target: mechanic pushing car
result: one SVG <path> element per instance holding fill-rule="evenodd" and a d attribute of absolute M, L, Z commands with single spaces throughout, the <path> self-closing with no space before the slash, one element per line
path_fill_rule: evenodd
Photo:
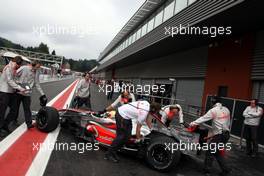
<path fill-rule="evenodd" d="M 183 129 L 185 127 L 184 123 L 183 112 L 181 106 L 178 104 L 174 104 L 176 105 L 170 105 L 163 107 L 161 111 L 160 110 L 160 114 L 162 114 L 161 121 L 168 127 L 172 127 L 173 129 L 176 125 L 176 127 L 180 125 Z M 200 134 L 199 140 L 199 144 L 202 146 L 207 141 L 203 138 L 207 137 L 208 133 L 208 131 L 207 129 L 197 128 L 192 131 Z M 202 151 L 203 150 L 198 149 L 197 151 L 197 155 L 200 155 Z"/>
<path fill-rule="evenodd" d="M 230 135 L 230 111 L 224 106 L 220 103 L 220 101 L 219 97 L 216 96 L 212 97 L 211 102 L 213 106 L 206 114 L 194 121 L 190 123 L 190 126 L 196 126 L 210 120 L 212 120 L 212 135 L 209 140 L 209 147 L 212 143 L 213 144 L 217 146 L 220 144 L 225 144 L 228 142 Z M 229 175 L 227 174 L 231 172 L 231 169 L 227 167 L 225 160 L 225 159 L 222 154 L 217 147 L 216 152 L 210 149 L 206 151 L 205 163 L 205 167 L 204 169 L 205 175 L 210 175 L 211 170 L 213 161 L 213 158 L 215 158 L 220 166 L 222 170 L 222 171 L 220 175 Z"/>
<path fill-rule="evenodd" d="M 183 114 L 181 106 L 178 104 L 174 105 L 170 105 L 163 108 L 162 109 L 160 113 L 162 114 L 161 120 L 168 128 L 171 125 L 176 125 L 180 124 L 182 125 L 184 123 L 183 118 Z"/>
<path fill-rule="evenodd" d="M 17 84 L 16 84 L 14 80 L 14 76 L 16 71 L 16 69 L 18 69 L 22 63 L 22 58 L 19 56 L 15 56 L 17 57 L 12 58 L 8 65 L 5 66 L 2 73 L 0 80 L 1 84 L 0 85 L 0 128 L 0 137 L 4 137 L 5 136 L 10 132 L 8 128 L 4 124 L 4 119 L 7 107 L 8 107 L 13 100 L 14 91 L 15 89 L 20 91 L 24 93 L 25 89 Z"/>
<path fill-rule="evenodd" d="M 243 115 L 245 117 L 244 124 L 245 125 L 244 127 L 246 142 L 246 149 L 247 155 L 251 155 L 252 157 L 256 157 L 258 151 L 257 134 L 258 127 L 260 123 L 261 117 L 263 114 L 263 109 L 259 106 L 258 105 L 258 100 L 256 99 L 252 99 L 250 102 L 250 106 L 249 106 L 244 110 Z"/>
<path fill-rule="evenodd" d="M 18 84 L 26 89 L 26 91 L 21 93 L 22 92 L 18 92 L 14 94 L 14 98 L 10 106 L 10 111 L 5 121 L 5 125 L 7 128 L 10 123 L 18 118 L 19 110 L 21 102 L 22 102 L 23 107 L 24 111 L 25 121 L 28 129 L 32 128 L 34 127 L 32 123 L 31 102 L 31 96 L 33 88 L 36 87 L 36 88 L 41 95 L 39 99 L 40 101 L 40 105 L 42 106 L 46 106 L 47 100 L 47 98 L 42 89 L 39 83 L 39 69 L 41 65 L 38 61 L 34 61 L 30 64 L 22 66 L 17 70 L 16 75 L 16 80 L 17 84 Z"/>
<path fill-rule="evenodd" d="M 130 138 L 132 129 L 132 119 L 136 119 L 137 121 L 136 134 L 136 138 L 138 142 L 142 139 L 141 138 L 140 131 L 142 126 L 145 121 L 150 130 L 152 127 L 151 122 L 152 118 L 151 115 L 153 115 L 158 114 L 161 108 L 160 104 L 154 102 L 150 104 L 149 102 L 145 101 L 137 101 L 130 103 L 126 104 L 119 107 L 115 116 L 117 129 L 116 130 L 116 137 L 113 141 L 109 149 L 106 153 L 104 158 L 107 160 L 110 160 L 114 162 L 118 162 L 120 160 L 119 159 L 116 153 L 128 140 Z"/>
<path fill-rule="evenodd" d="M 112 104 L 106 108 L 103 112 L 115 110 L 117 108 L 123 105 L 131 102 L 135 102 L 136 100 L 134 94 L 129 91 L 129 89 L 125 89 L 127 90 L 124 90 Z"/>
<path fill-rule="evenodd" d="M 83 106 L 84 104 L 87 108 L 91 108 L 90 99 L 90 85 L 91 83 L 90 78 L 90 74 L 88 73 L 84 73 L 83 77 L 78 84 L 76 90 L 75 96 L 75 100 L 77 103 L 77 108 L 79 108 Z"/>

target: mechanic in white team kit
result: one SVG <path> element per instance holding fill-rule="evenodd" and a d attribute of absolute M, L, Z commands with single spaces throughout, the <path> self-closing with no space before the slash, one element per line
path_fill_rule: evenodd
<path fill-rule="evenodd" d="M 110 148 L 106 153 L 105 155 L 105 159 L 110 160 L 114 162 L 118 162 L 119 160 L 116 153 L 129 139 L 131 135 L 132 129 L 132 119 L 136 119 L 137 121 L 136 134 L 137 141 L 141 139 L 140 131 L 142 126 L 146 121 L 146 123 L 150 129 L 152 128 L 151 124 L 151 120 L 152 120 L 151 114 L 158 114 L 160 110 L 160 104 L 156 103 L 155 102 L 150 104 L 149 102 L 145 101 L 137 101 L 130 103 L 126 104 L 119 107 L 115 116 L 117 129 L 116 130 L 116 137 L 113 141 Z"/>
<path fill-rule="evenodd" d="M 12 102 L 14 94 L 14 91 L 17 90 L 23 93 L 25 90 L 26 89 L 15 83 L 14 79 L 16 70 L 20 67 L 22 63 L 22 58 L 19 56 L 17 56 L 13 58 L 12 59 L 9 63 L 9 64 L 4 67 L 2 74 L 0 78 L 0 124 L 0 137 L 4 137 L 10 133 L 10 131 L 4 122 L 7 108 Z"/>
<path fill-rule="evenodd" d="M 249 106 L 244 110 L 243 115 L 245 118 L 244 122 L 245 128 L 244 127 L 246 142 L 246 150 L 247 154 L 253 156 L 251 157 L 255 157 L 256 156 L 258 151 L 257 134 L 258 127 L 260 123 L 261 118 L 263 114 L 263 109 L 259 106 L 258 105 L 258 100 L 256 99 L 252 99 L 250 102 L 250 106 Z"/>
<path fill-rule="evenodd" d="M 20 104 L 22 103 L 24 111 L 24 115 L 26 124 L 28 129 L 32 128 L 34 127 L 32 123 L 31 102 L 31 97 L 33 88 L 36 87 L 41 96 L 39 97 L 41 107 L 42 106 L 46 106 L 47 100 L 47 98 L 42 89 L 39 82 L 39 70 L 41 65 L 38 61 L 34 61 L 30 64 L 22 66 L 17 70 L 16 75 L 16 82 L 23 87 L 25 87 L 27 91 L 26 91 L 22 93 L 18 92 L 14 94 L 14 98 L 10 106 L 10 111 L 5 120 L 5 125 L 8 126 L 10 122 L 11 122 L 17 119 L 18 117 Z"/>
<path fill-rule="evenodd" d="M 127 89 L 128 90 L 124 90 L 112 104 L 106 108 L 103 112 L 115 110 L 117 108 L 123 105 L 131 102 L 135 102 L 136 100 L 134 94 L 132 93 Z"/>
<path fill-rule="evenodd" d="M 181 106 L 178 104 L 174 105 L 170 105 L 163 108 L 162 109 L 160 113 L 162 115 L 161 120 L 165 125 L 166 123 L 166 126 L 182 124 L 184 123 L 183 118 L 183 114 Z"/>
<path fill-rule="evenodd" d="M 213 106 L 205 115 L 204 115 L 191 123 L 190 126 L 195 126 L 201 124 L 210 120 L 212 120 L 212 136 L 210 137 L 209 146 L 213 145 L 218 146 L 220 144 L 222 145 L 227 143 L 229 139 L 230 135 L 230 111 L 224 106 L 220 103 L 220 101 L 219 97 L 213 96 L 211 102 Z M 216 159 L 222 170 L 221 174 L 219 174 L 224 176 L 229 174 L 231 170 L 231 169 L 227 167 L 225 160 L 225 159 L 222 155 L 217 146 L 216 150 L 212 149 L 206 150 L 205 165 L 204 171 L 206 175 L 210 175 L 211 170 L 214 157 Z"/>

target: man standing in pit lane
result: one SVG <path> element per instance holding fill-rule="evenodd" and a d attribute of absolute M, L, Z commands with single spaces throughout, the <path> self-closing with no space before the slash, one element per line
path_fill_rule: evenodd
<path fill-rule="evenodd" d="M 224 106 L 220 103 L 220 101 L 219 97 L 214 96 L 216 97 L 212 97 L 211 104 L 212 102 L 213 108 L 208 111 L 205 115 L 190 123 L 190 126 L 195 126 L 201 124 L 210 120 L 212 120 L 212 137 L 210 137 L 209 145 L 210 147 L 212 143 L 213 144 L 217 146 L 220 144 L 225 144 L 228 142 L 230 135 L 230 111 Z M 204 169 L 205 175 L 210 176 L 211 174 L 211 170 L 214 157 L 215 158 L 223 171 L 219 174 L 223 176 L 224 176 L 228 175 L 231 171 L 231 169 L 227 167 L 227 165 L 225 161 L 225 159 L 217 148 L 216 151 L 210 150 L 206 151 L 205 163 L 205 167 Z"/>
<path fill-rule="evenodd" d="M 85 77 L 81 79 L 77 86 L 75 96 L 75 100 L 77 104 L 77 108 L 79 108 L 83 106 L 84 104 L 87 108 L 91 108 L 90 99 L 90 86 L 91 82 L 90 79 L 90 75 L 89 73 L 85 73 L 84 76 Z"/>
<path fill-rule="evenodd" d="M 8 65 L 7 64 L 3 70 L 0 80 L 0 126 L 0 137 L 2 137 L 6 136 L 10 132 L 7 126 L 5 126 L 4 121 L 6 119 L 4 119 L 7 107 L 13 102 L 14 91 L 17 90 L 24 93 L 25 89 L 19 85 L 15 83 L 14 78 L 16 71 L 22 63 L 22 59 L 20 56 L 16 56 L 10 61 Z"/>
<path fill-rule="evenodd" d="M 116 153 L 129 139 L 131 135 L 132 127 L 132 119 L 137 119 L 136 136 L 137 140 L 140 141 L 141 137 L 140 131 L 143 124 L 145 121 L 149 128 L 150 129 L 152 128 L 151 123 L 152 117 L 151 119 L 151 114 L 155 114 L 159 113 L 160 109 L 160 104 L 156 103 L 155 102 L 150 104 L 149 102 L 145 101 L 137 101 L 130 103 L 126 104 L 119 107 L 115 116 L 117 129 L 116 130 L 116 137 L 113 141 L 111 145 L 109 150 L 106 153 L 104 159 L 109 160 L 110 160 L 115 163 L 119 161 L 118 157 Z"/>
<path fill-rule="evenodd" d="M 244 127 L 245 132 L 246 144 L 246 150 L 247 154 L 253 156 L 251 157 L 256 157 L 258 151 L 257 134 L 258 127 L 260 123 L 261 118 L 263 114 L 263 109 L 259 106 L 258 105 L 258 100 L 256 99 L 252 99 L 250 102 L 250 106 L 249 106 L 244 110 L 243 115 L 245 118 L 244 122 L 245 128 Z"/>
<path fill-rule="evenodd" d="M 31 99 L 32 89 L 35 87 L 41 95 L 39 99 L 40 100 L 40 104 L 41 106 L 45 106 L 47 102 L 47 98 L 42 89 L 39 83 L 39 73 L 40 63 L 34 60 L 31 64 L 22 66 L 17 70 L 16 75 L 16 82 L 20 85 L 26 88 L 26 91 L 22 93 L 18 92 L 14 94 L 14 98 L 10 106 L 10 111 L 5 121 L 5 125 L 8 129 L 8 126 L 12 121 L 17 119 L 18 117 L 20 104 L 22 103 L 24 111 L 25 121 L 28 129 L 32 128 L 34 127 L 32 123 L 31 104 Z"/>

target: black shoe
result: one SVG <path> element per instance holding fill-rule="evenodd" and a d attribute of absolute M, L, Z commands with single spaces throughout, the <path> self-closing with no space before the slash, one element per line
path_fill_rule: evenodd
<path fill-rule="evenodd" d="M 6 131 L 9 135 L 11 133 L 11 131 L 7 125 L 6 125 L 4 126 L 3 126 L 2 130 Z"/>
<path fill-rule="evenodd" d="M 209 169 L 202 168 L 204 169 L 202 171 L 203 175 L 207 176 L 211 176 L 211 173 Z"/>
<path fill-rule="evenodd" d="M 5 130 L 1 129 L 0 130 L 0 137 L 2 138 L 8 136 L 8 134 Z"/>
<path fill-rule="evenodd" d="M 113 155 L 116 160 L 119 161 L 120 159 L 115 151 L 114 153 L 113 151 Z"/>
<path fill-rule="evenodd" d="M 34 128 L 34 125 L 32 124 L 28 125 L 27 126 L 28 129 Z"/>
<path fill-rule="evenodd" d="M 20 126 L 20 123 L 19 125 L 18 120 L 14 120 L 12 123 L 13 126 L 16 127 Z"/>
<path fill-rule="evenodd" d="M 223 171 L 218 175 L 220 176 L 227 176 L 232 173 L 232 169 L 228 169 L 224 171 Z"/>
<path fill-rule="evenodd" d="M 247 154 L 245 155 L 251 156 L 252 154 L 253 153 L 249 151 L 245 153 Z"/>
<path fill-rule="evenodd" d="M 109 160 L 115 163 L 118 163 L 120 161 L 116 159 L 112 153 L 107 152 L 104 157 L 105 160 Z"/>
<path fill-rule="evenodd" d="M 211 176 L 211 174 L 209 170 L 204 168 L 202 171 L 203 175 L 207 176 Z"/>
<path fill-rule="evenodd" d="M 257 154 L 256 153 L 252 153 L 251 157 L 254 158 L 258 157 L 257 156 Z"/>
<path fill-rule="evenodd" d="M 204 173 L 205 176 L 211 176 L 211 173 L 209 172 Z"/>

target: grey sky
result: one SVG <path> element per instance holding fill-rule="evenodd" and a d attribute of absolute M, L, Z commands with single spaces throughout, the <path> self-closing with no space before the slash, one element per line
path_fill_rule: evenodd
<path fill-rule="evenodd" d="M 117 33 L 136 11 L 141 6 L 145 0 L 25 0 L 21 1 L 17 0 L 0 0 L 1 4 L 0 9 L 1 13 L 0 18 L 0 36 L 24 46 L 36 46 L 41 42 L 48 44 L 51 52 L 54 48 L 57 54 L 66 56 L 67 58 L 82 59 L 97 59 L 99 54 L 113 38 Z"/>

